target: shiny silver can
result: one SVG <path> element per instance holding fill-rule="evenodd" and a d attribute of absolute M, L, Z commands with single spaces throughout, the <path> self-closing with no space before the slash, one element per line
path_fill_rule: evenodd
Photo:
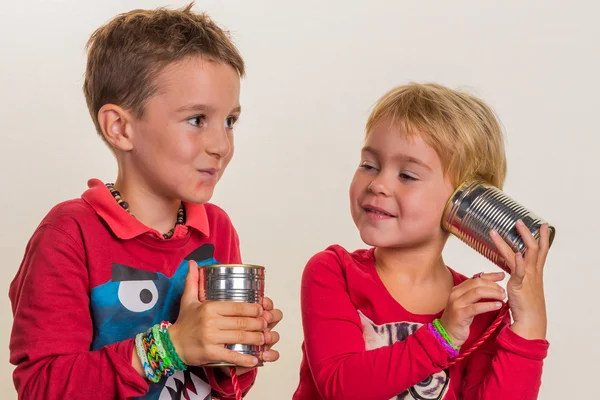
<path fill-rule="evenodd" d="M 498 252 L 489 235 L 491 230 L 495 229 L 514 251 L 518 251 L 525 255 L 526 247 L 516 228 L 516 223 L 520 218 L 538 241 L 539 240 L 540 228 L 546 222 L 535 214 L 511 198 L 498 188 L 477 177 L 465 182 L 458 187 L 448 201 L 443 214 L 442 223 L 442 228 L 454 235 L 505 271 L 510 273 L 510 269 L 505 263 L 503 258 Z M 553 242 L 555 234 L 555 227 L 549 224 L 549 245 Z"/>
<path fill-rule="evenodd" d="M 214 264 L 199 267 L 199 297 L 200 301 L 227 301 L 253 303 L 262 304 L 264 296 L 265 278 L 265 268 L 262 266 L 246 264 Z M 262 359 L 263 346 L 259 346 L 242 344 L 228 344 L 226 347 L 231 350 L 257 357 L 259 361 L 258 367 L 263 365 Z M 205 365 L 208 366 L 236 366 L 225 362 L 216 362 Z"/>

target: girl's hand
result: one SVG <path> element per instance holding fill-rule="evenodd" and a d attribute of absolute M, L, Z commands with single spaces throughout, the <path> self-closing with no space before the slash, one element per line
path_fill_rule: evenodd
<path fill-rule="evenodd" d="M 526 226 L 519 220 L 517 224 L 517 229 L 527 248 L 524 259 L 520 252 L 515 253 L 512 249 L 500 236 L 496 231 L 492 231 L 489 235 L 512 272 L 507 285 L 508 300 L 514 322 L 511 326 L 512 330 L 520 336 L 526 339 L 546 339 L 547 320 L 543 281 L 543 271 L 549 248 L 549 231 L 547 223 L 541 226 L 539 244 Z"/>

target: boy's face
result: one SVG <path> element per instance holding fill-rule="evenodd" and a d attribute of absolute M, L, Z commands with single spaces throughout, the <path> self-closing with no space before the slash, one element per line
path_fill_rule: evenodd
<path fill-rule="evenodd" d="M 134 119 L 130 127 L 133 131 L 132 140 L 131 163 L 139 183 L 158 195 L 194 203 L 205 203 L 211 198 L 215 186 L 233 156 L 233 126 L 241 112 L 239 103 L 240 85 L 239 75 L 231 66 L 197 57 L 191 57 L 167 66 L 156 76 L 157 93 L 147 100 L 142 119 Z"/>
<path fill-rule="evenodd" d="M 414 248 L 442 242 L 447 236 L 440 227 L 440 223 L 445 205 L 454 189 L 448 178 L 444 176 L 442 164 L 436 152 L 423 141 L 419 135 L 408 137 L 402 126 L 393 126 L 388 118 L 377 123 L 368 135 L 361 153 L 361 161 L 352 181 L 350 189 L 351 213 L 362 239 L 366 244 L 377 247 Z"/>

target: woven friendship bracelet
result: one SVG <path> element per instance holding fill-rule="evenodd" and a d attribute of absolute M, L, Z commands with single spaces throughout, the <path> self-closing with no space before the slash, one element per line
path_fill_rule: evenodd
<path fill-rule="evenodd" d="M 187 370 L 187 365 L 181 360 L 174 347 L 169 334 L 168 328 L 172 325 L 168 322 L 163 321 L 160 325 L 160 334 L 163 345 L 169 355 L 176 370 Z"/>
<path fill-rule="evenodd" d="M 168 328 L 172 325 L 166 321 L 153 326 L 146 331 L 136 335 L 135 342 L 136 350 L 144 369 L 147 379 L 152 382 L 157 382 L 163 377 L 171 376 L 177 370 L 185 370 L 187 367 L 178 356 L 169 336 Z"/>

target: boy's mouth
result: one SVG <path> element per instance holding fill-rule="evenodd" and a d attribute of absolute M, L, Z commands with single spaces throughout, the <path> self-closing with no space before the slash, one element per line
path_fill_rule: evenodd
<path fill-rule="evenodd" d="M 384 209 L 371 205 L 365 205 L 364 207 L 363 205 L 363 210 L 367 213 L 373 214 L 374 216 L 387 217 L 394 218 L 397 216 L 393 214 Z"/>
<path fill-rule="evenodd" d="M 198 170 L 200 173 L 212 176 L 216 175 L 219 171 L 218 169 L 214 168 L 206 168 L 204 169 L 200 169 Z"/>

